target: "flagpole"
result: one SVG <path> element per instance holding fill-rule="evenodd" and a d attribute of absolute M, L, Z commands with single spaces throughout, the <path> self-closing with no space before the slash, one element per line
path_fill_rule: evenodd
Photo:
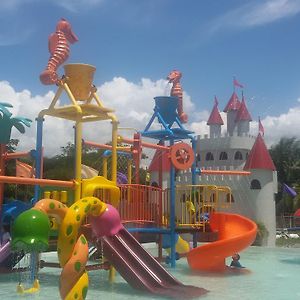
<path fill-rule="evenodd" d="M 236 90 L 236 87 L 234 83 L 235 81 L 235 76 L 233 76 L 233 92 L 237 91 Z"/>

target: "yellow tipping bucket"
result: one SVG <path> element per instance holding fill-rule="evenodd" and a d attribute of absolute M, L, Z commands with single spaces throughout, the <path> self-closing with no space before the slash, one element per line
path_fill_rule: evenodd
<path fill-rule="evenodd" d="M 93 80 L 94 73 L 96 69 L 94 66 L 86 64 L 82 64 L 76 63 L 78 64 L 70 64 L 64 65 L 65 75 L 67 77 L 67 81 L 66 81 L 73 95 L 77 101 L 83 101 L 88 99 L 91 93 L 91 91 Z"/>

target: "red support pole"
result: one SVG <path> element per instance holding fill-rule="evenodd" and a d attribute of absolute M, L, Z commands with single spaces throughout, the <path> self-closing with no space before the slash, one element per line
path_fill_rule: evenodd
<path fill-rule="evenodd" d="M 12 153 L 6 153 L 5 156 L 5 160 L 15 159 L 19 158 L 26 157 L 30 156 L 30 152 L 14 152 Z"/>
<path fill-rule="evenodd" d="M 33 185 L 48 186 L 46 185 L 53 186 L 62 187 L 75 188 L 76 183 L 73 181 L 67 181 L 55 180 L 47 179 L 31 178 L 27 178 L 11 176 L 0 176 L 0 185 L 3 183 L 12 183 L 16 184 Z"/>
<path fill-rule="evenodd" d="M 0 176 L 4 176 L 5 174 L 5 163 L 6 145 L 4 144 L 0 144 Z M 0 182 L 0 216 L 2 211 L 2 207 L 4 196 L 4 183 Z"/>

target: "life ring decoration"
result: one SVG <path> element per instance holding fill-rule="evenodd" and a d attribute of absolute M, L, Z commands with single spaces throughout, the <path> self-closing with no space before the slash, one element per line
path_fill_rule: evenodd
<path fill-rule="evenodd" d="M 194 161 L 194 153 L 192 147 L 191 148 L 188 144 L 181 142 L 171 146 L 170 151 L 170 158 L 172 163 L 175 168 L 181 170 L 185 170 L 191 167 Z"/>

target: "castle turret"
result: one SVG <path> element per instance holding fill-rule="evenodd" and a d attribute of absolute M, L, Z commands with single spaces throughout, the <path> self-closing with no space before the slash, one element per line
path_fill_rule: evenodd
<path fill-rule="evenodd" d="M 235 91 L 234 91 L 225 108 L 224 107 L 224 112 L 227 113 L 227 131 L 230 137 L 231 136 L 232 136 L 237 132 L 236 121 L 237 114 L 241 104 L 237 95 Z"/>
<path fill-rule="evenodd" d="M 253 210 L 255 213 L 254 217 L 257 222 L 264 224 L 268 232 L 267 246 L 275 246 L 276 225 L 275 218 L 275 201 L 274 194 L 277 193 L 277 174 L 275 166 L 260 133 L 258 135 L 245 163 L 244 170 L 251 171 L 249 190 L 245 193 L 247 193 L 253 206 Z"/>
<path fill-rule="evenodd" d="M 237 132 L 238 136 L 242 136 L 248 134 L 249 134 L 250 127 L 250 123 L 252 120 L 252 119 L 249 112 L 248 111 L 245 100 L 244 95 L 242 97 L 242 101 L 239 108 L 237 112 L 236 118 L 235 120 L 237 128 Z"/>
<path fill-rule="evenodd" d="M 211 113 L 209 118 L 207 122 L 207 125 L 209 125 L 210 131 L 210 138 L 214 138 L 222 136 L 221 135 L 221 127 L 224 123 L 220 114 L 218 107 L 218 101 L 216 97 L 215 96 L 215 101 L 214 106 Z"/>

